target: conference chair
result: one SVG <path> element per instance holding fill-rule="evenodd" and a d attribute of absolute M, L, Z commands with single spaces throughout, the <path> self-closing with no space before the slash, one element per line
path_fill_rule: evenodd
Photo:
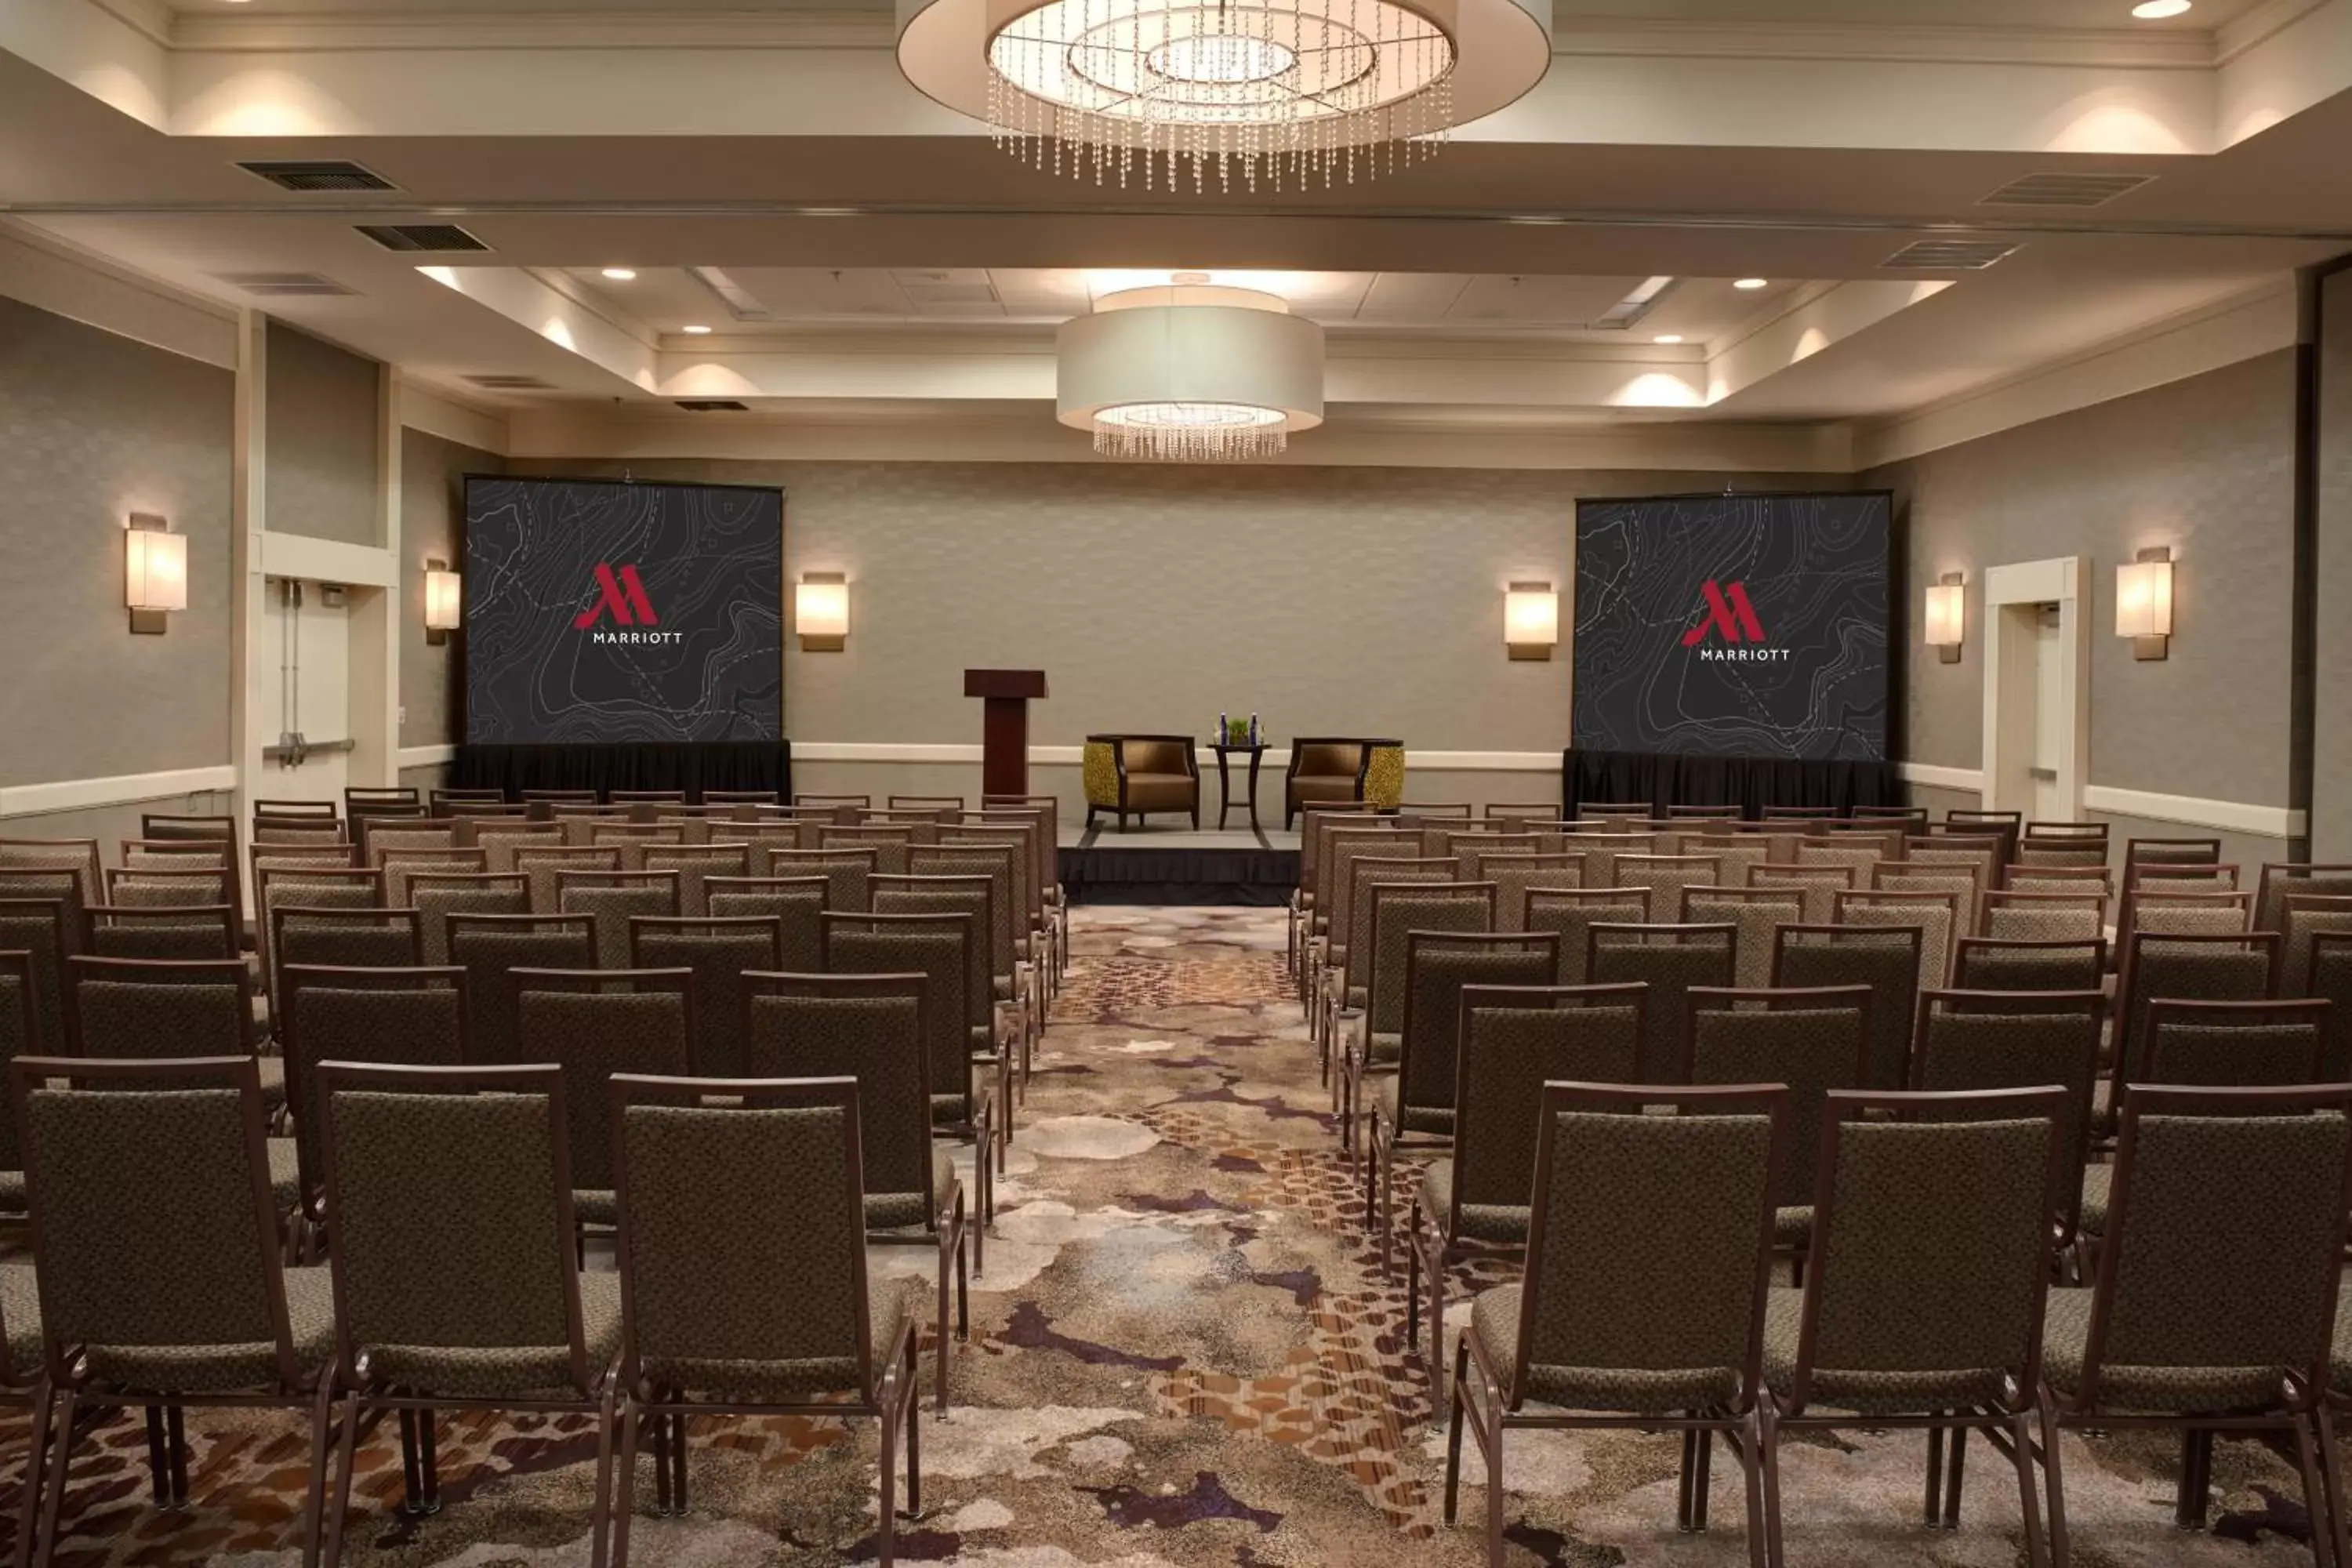
<path fill-rule="evenodd" d="M 356 1471 L 356 1435 L 364 1416 L 390 1409 L 416 1432 L 417 1505 L 427 1512 L 440 1505 L 430 1434 L 441 1409 L 587 1415 L 594 1426 L 597 1459 L 590 1525 L 590 1562 L 603 1568 L 617 1402 L 624 1393 L 613 1373 L 622 1334 L 618 1274 L 578 1267 L 562 1073 L 553 1066 L 419 1068 L 329 1062 L 320 1068 L 322 1142 L 334 1236 L 329 1257 L 336 1310 L 333 1384 L 343 1412 L 325 1548 L 330 1567 L 338 1561 Z"/>
<path fill-rule="evenodd" d="M 2079 941 L 2103 939 L 2106 933 L 2107 898 L 2103 889 L 2088 888 L 2079 892 L 2033 891 L 2008 888 L 1983 894 L 1979 923 L 1983 936 L 2000 940 L 2040 941 Z"/>
<path fill-rule="evenodd" d="M 1751 991 L 1700 985 L 1688 989 L 1681 1058 L 1669 1080 L 1696 1085 L 1780 1084 L 1789 1090 L 1790 1159 L 1783 1172 L 1774 1231 L 1776 1246 L 1792 1254 L 1792 1276 L 1801 1284 L 1815 1231 L 1813 1205 L 1817 1163 L 1830 1090 L 1861 1090 L 1870 1080 L 1873 996 L 1867 985 Z"/>
<path fill-rule="evenodd" d="M 1013 1121 L 1013 1060 L 1009 1043 L 992 1027 L 992 1005 L 976 1002 L 971 994 L 972 954 L 988 947 L 979 915 L 968 907 L 963 910 L 854 913 L 830 911 L 820 917 L 825 973 L 835 974 L 919 974 L 925 982 L 923 1018 L 929 1077 L 938 1087 L 932 1107 L 941 1133 L 973 1142 L 983 1167 L 987 1164 L 988 1140 L 982 1133 L 982 1123 L 1008 1141 Z M 992 1215 L 992 1184 L 984 1168 L 977 1180 L 983 1217 Z M 971 1114 L 985 1084 L 991 1109 L 986 1119 Z"/>
<path fill-rule="evenodd" d="M 1979 991 L 2076 991 L 2100 988 L 2105 975 L 2107 947 L 2103 938 L 2041 940 L 1962 937 L 1956 948 L 1952 985 L 1958 989 Z"/>
<path fill-rule="evenodd" d="M 527 915 L 452 914 L 446 917 L 450 963 L 464 970 L 467 1062 L 500 1066 L 520 1062 L 512 1026 L 514 1013 L 512 971 L 516 969 L 592 969 L 601 967 L 599 921 L 593 914 L 555 915 L 535 912 Z"/>
<path fill-rule="evenodd" d="M 1812 1205 L 1816 1222 L 1810 1266 L 1801 1289 L 1769 1290 L 1766 1304 L 1760 1443 L 1769 1454 L 1785 1430 L 1927 1429 L 1929 1441 L 1925 1520 L 1929 1528 L 1958 1528 L 1966 1438 L 1972 1428 L 1998 1436 L 2016 1471 L 2026 1560 L 2034 1568 L 2047 1564 L 2031 1435 L 2042 1368 L 2045 1286 L 2055 1258 L 2047 1216 L 2063 1181 L 2064 1090 L 2053 1087 L 1943 1094 L 1830 1092 Z M 1783 1561 L 1778 1464 L 1762 1465 L 1768 1556 Z"/>
<path fill-rule="evenodd" d="M 213 866 L 187 869 L 107 868 L 104 903 L 117 907 L 162 907 L 226 904 L 236 900 L 236 872 L 224 867 Z"/>
<path fill-rule="evenodd" d="M 1539 1109 L 1546 1082 L 1632 1083 L 1637 1077 L 1645 986 L 1564 986 L 1547 982 L 1533 985 L 1465 984 L 1459 994 L 1452 1151 L 1428 1161 L 1412 1196 L 1406 1237 L 1407 1342 L 1417 1343 L 1423 1321 L 1431 1328 L 1423 1362 L 1431 1387 L 1433 1411 L 1443 1408 L 1444 1299 L 1448 1270 L 1468 1243 L 1523 1250 L 1528 1238 L 1528 1176 L 1536 1163 Z M 1424 1310 L 1420 1284 L 1425 1276 L 1429 1290 Z"/>
<path fill-rule="evenodd" d="M 704 1416 L 788 1416 L 826 1424 L 869 1416 L 880 1426 L 876 1555 L 891 1563 L 900 1519 L 895 1482 L 904 1455 L 908 1516 L 920 1511 L 914 1282 L 869 1276 L 866 1247 L 866 1136 L 857 1082 L 845 1077 L 818 1081 L 663 1080 L 622 1074 L 611 1083 L 612 1167 L 622 1220 L 617 1263 L 625 1328 L 619 1384 L 631 1392 L 620 1416 L 620 1460 L 612 1530 L 612 1568 L 628 1568 L 637 1441 L 650 1432 L 659 1510 L 682 1514 L 687 1507 L 686 1420 Z M 709 1222 L 715 1213 L 731 1216 L 722 1238 Z"/>
<path fill-rule="evenodd" d="M 2053 1238 L 2080 1282 L 2078 1244 L 2086 1183 L 2084 1175 L 2095 1130 L 2095 1104 L 2105 997 L 2095 989 L 2072 993 L 1981 993 L 1944 990 L 1924 992 L 1920 996 L 1906 1087 L 1942 1094 L 2056 1085 L 2063 1090 L 2060 1163 L 2066 1176 L 2052 1197 Z"/>
<path fill-rule="evenodd" d="M 937 1253 L 935 1409 L 945 1415 L 950 1402 L 950 1361 L 953 1341 L 968 1338 L 967 1216 L 963 1188 L 950 1159 L 938 1149 L 929 1053 L 925 1048 L 932 987 L 903 973 L 754 977 L 746 1035 L 751 1068 L 758 1078 L 855 1081 L 862 1127 L 863 1229 L 866 1244 L 930 1246 Z M 950 1334 L 950 1286 L 955 1310 L 955 1333 Z M 960 1037 L 961 1016 L 948 1020 Z M 984 1145 L 978 1163 L 988 1163 Z"/>
<path fill-rule="evenodd" d="M 63 873 L 70 879 L 68 892 L 76 910 L 105 900 L 98 841 L 94 838 L 59 839 L 0 838 L 0 897 L 55 896 L 52 883 L 38 883 L 34 879 Z"/>
<path fill-rule="evenodd" d="M 1395 1156 L 1398 1150 L 1450 1148 L 1456 1118 L 1462 993 L 1466 985 L 1546 987 L 1557 973 L 1559 938 L 1521 932 L 1415 931 L 1405 931 L 1403 997 L 1395 1071 L 1380 1077 L 1367 1119 L 1366 1224 L 1380 1236 L 1381 1273 L 1388 1276 L 1393 1232 Z M 1425 892 L 1405 902 L 1432 902 Z"/>
<path fill-rule="evenodd" d="M 1098 814 L 1114 813 L 1119 831 L 1125 832 L 1130 815 L 1142 824 L 1152 814 L 1186 815 L 1194 829 L 1200 826 L 1200 781 L 1195 743 L 1192 736 L 1088 734 L 1082 751 L 1082 785 L 1087 807 L 1087 826 L 1091 829 Z"/>
<path fill-rule="evenodd" d="M 2352 1210 L 2352 1088 L 2209 1089 L 2141 1085 L 2122 1108 L 2112 1199 L 2091 1289 L 2053 1291 L 2048 1300 L 2040 1405 L 2042 1459 L 2055 1559 L 2070 1558 L 2059 1433 L 2065 1427 L 2179 1432 L 2186 1442 L 2175 1521 L 2194 1530 L 2206 1519 L 2215 1435 L 2279 1433 L 2295 1455 L 2313 1521 L 2315 1561 L 2327 1563 L 2327 1486 L 2314 1452 L 2315 1438 L 2333 1454 L 2325 1405 L 2347 1210 Z"/>
<path fill-rule="evenodd" d="M 970 1049 L 975 1055 L 993 1055 L 1017 1043 L 1025 1050 L 1030 1037 L 1023 1005 L 1017 999 L 1018 981 L 1010 967 L 1014 962 L 1003 889 L 984 874 L 967 875 L 915 873 L 903 877 L 877 877 L 872 887 L 874 914 L 943 914 L 969 916 L 975 937 L 968 952 L 964 1016 Z"/>
<path fill-rule="evenodd" d="M 26 1302 L 21 1275 L 0 1274 L 0 1308 L 9 1320 L 11 1369 L 34 1347 L 17 1338 L 20 1325 L 37 1333 L 46 1378 L 37 1386 L 24 1490 L 41 1494 L 31 1558 L 44 1566 L 58 1553 L 62 1505 L 78 1442 L 102 1426 L 95 1413 L 127 1406 L 145 1415 L 151 1485 L 159 1508 L 180 1509 L 189 1498 L 182 1411 L 189 1407 L 274 1408 L 310 1416 L 298 1541 L 304 1568 L 316 1564 L 324 1459 L 329 1445 L 336 1300 L 324 1271 L 284 1268 L 257 1062 L 247 1053 L 220 1058 L 97 1061 L 20 1056 L 8 1070 L 13 1120 L 21 1131 L 38 1308 Z M 157 1173 L 170 1173 L 172 1224 L 158 1223 Z M 131 1528 L 118 1512 L 110 1529 Z"/>
<path fill-rule="evenodd" d="M 443 965 L 448 962 L 447 919 L 452 913 L 528 913 L 531 908 L 528 876 L 520 872 L 467 872 L 417 873 L 408 879 L 408 905 L 417 912 L 422 963 Z"/>
<path fill-rule="evenodd" d="M 687 975 L 688 1015 L 693 1023 L 686 1070 L 703 1076 L 719 1078 L 741 1075 L 745 975 L 752 972 L 772 972 L 783 968 L 782 918 L 773 915 L 636 916 L 625 922 L 629 945 L 628 973 L 678 973 Z"/>
<path fill-rule="evenodd" d="M 1371 976 L 1378 950 L 1379 889 L 1392 885 L 1432 887 L 1454 883 L 1454 869 L 1450 857 L 1395 860 L 1361 857 L 1349 865 L 1350 893 L 1346 948 L 1334 947 L 1319 989 L 1324 1044 L 1337 1068 L 1331 1075 L 1334 1110 L 1342 1113 L 1342 1146 L 1353 1148 L 1353 1119 L 1363 1108 L 1355 1095 L 1363 1063 L 1391 1058 L 1401 1012 L 1403 927 L 1391 922 L 1390 982 L 1375 1005 Z M 1489 889 L 1481 910 L 1425 929 L 1493 930 L 1492 892 Z"/>
<path fill-rule="evenodd" d="M 2191 933 L 2155 933 L 2137 930 L 2126 935 L 2119 973 L 2109 1100 L 2111 1109 L 2122 1101 L 2126 1067 L 2139 1063 L 2148 1009 L 2155 999 L 2247 1002 L 2272 998 L 2276 994 L 2281 939 L 2276 933 L 2231 931 Z"/>
<path fill-rule="evenodd" d="M 695 974 L 688 968 L 566 970 L 519 968 L 510 972 L 514 1014 L 510 1026 L 518 1055 L 529 1062 L 554 1064 L 560 1070 L 576 1246 L 584 1248 L 590 1226 L 611 1227 L 618 1219 L 610 1163 L 609 1082 L 616 1074 L 634 1073 L 677 1079 L 698 1076 Z"/>
<path fill-rule="evenodd" d="M 853 848 L 789 850 L 774 849 L 768 852 L 766 872 L 770 878 L 824 877 L 827 884 L 826 910 L 854 912 L 870 908 L 870 879 L 880 871 L 878 848 L 869 846 Z"/>
<path fill-rule="evenodd" d="M 1838 897 L 1857 886 L 1857 869 L 1852 865 L 1804 865 L 1769 863 L 1748 867 L 1747 886 L 1755 889 L 1789 889 L 1798 892 L 1808 923 L 1826 924 L 1832 919 Z"/>
<path fill-rule="evenodd" d="M 527 879 L 530 910 L 551 914 L 559 912 L 561 891 L 559 877 L 566 871 L 618 872 L 622 867 L 619 847 L 535 842 L 511 848 L 512 870 Z"/>
<path fill-rule="evenodd" d="M 2324 931 L 2314 934 L 2306 975 L 2299 988 L 2301 995 L 2331 1002 L 2319 1081 L 2342 1082 L 2352 1077 L 2352 932 Z M 6 945 L 5 936 L 0 936 L 0 948 Z"/>
<path fill-rule="evenodd" d="M 436 872 L 488 872 L 487 852 L 479 847 L 453 847 L 431 849 L 380 848 L 375 852 L 374 864 L 384 873 L 384 896 L 387 906 L 397 908 L 413 907 L 409 892 L 409 878 L 418 874 Z"/>
<path fill-rule="evenodd" d="M 1907 879 L 1930 884 L 1916 888 L 1875 887 L 1839 894 L 1832 913 L 1835 924 L 1868 926 L 1916 926 L 1922 932 L 1920 953 L 1920 989 L 1941 989 L 1948 984 L 1955 942 L 1969 931 L 1974 879 L 1967 874 L 1947 879 L 1929 873 Z"/>
<path fill-rule="evenodd" d="M 89 952 L 93 956 L 111 958 L 224 960 L 239 958 L 241 921 L 234 904 L 120 908 L 104 904 L 89 910 Z"/>
<path fill-rule="evenodd" d="M 522 850 L 535 848 L 561 848 L 566 844 L 562 824 L 535 822 L 521 818 L 492 820 L 476 819 L 464 823 L 460 836 L 484 855 L 484 869 L 495 872 L 511 872 L 520 868 L 518 856 Z"/>
<path fill-rule="evenodd" d="M 558 911 L 563 915 L 593 916 L 599 943 L 593 966 L 618 969 L 629 967 L 629 921 L 639 916 L 674 916 L 681 913 L 679 892 L 680 872 L 637 869 L 614 872 L 559 870 L 556 874 Z"/>
<path fill-rule="evenodd" d="M 283 974 L 285 1005 L 280 1035 L 287 1103 L 291 1108 L 298 1180 L 290 1254 L 298 1261 L 315 1259 L 328 1230 L 325 1165 L 320 1141 L 319 1064 L 330 1060 L 380 1064 L 454 1067 L 467 1061 L 466 973 L 448 963 L 377 968 L 288 964 Z"/>
<path fill-rule="evenodd" d="M 1782 926 L 1776 934 L 1769 986 L 1781 989 L 1808 990 L 1862 987 L 1869 993 L 1867 1069 L 1857 1088 L 1893 1092 L 1905 1088 L 1921 965 L 1919 955 L 1924 934 L 1918 927 L 1864 927 L 1793 923 Z"/>
<path fill-rule="evenodd" d="M 1451 1526 L 1458 1513 L 1461 1442 L 1465 1421 L 1483 1458 L 1486 1479 L 1486 1545 L 1490 1568 L 1505 1563 L 1505 1436 L 1518 1429 L 1675 1430 L 1684 1435 L 1676 1524 L 1686 1531 L 1705 1527 L 1707 1450 L 1701 1435 L 1718 1432 L 1737 1450 L 1747 1481 L 1748 1563 L 1768 1568 L 1759 1414 L 1762 1326 L 1770 1269 L 1774 1205 L 1787 1152 L 1788 1091 L 1774 1085 L 1720 1089 L 1550 1082 L 1541 1089 L 1526 1266 L 1521 1282 L 1481 1290 L 1454 1352 L 1443 1516 Z M 1664 1102 L 1684 1115 L 1643 1115 L 1646 1105 Z M 1678 1216 L 1670 1232 L 1658 1228 L 1659 1215 Z"/>
<path fill-rule="evenodd" d="M 2273 862 L 2261 865 L 2257 881 L 2257 896 L 2252 920 L 2254 930 L 2284 930 L 2279 921 L 2284 900 L 2290 895 L 2352 897 L 2352 864 Z"/>
<path fill-rule="evenodd" d="M 1557 984 L 1580 986 L 1588 982 L 1589 932 L 1595 924 L 1639 925 L 1648 922 L 1649 890 L 1643 889 L 1586 888 L 1575 889 L 1535 889 L 1528 894 L 1526 929 L 1532 932 L 1551 932 L 1560 937 L 1560 965 Z"/>
<path fill-rule="evenodd" d="M 0 897 L 0 953 L 22 954 L 33 1015 L 31 1039 L 42 1050 L 53 1053 L 66 1049 L 65 1003 L 65 960 L 73 952 L 68 922 L 68 907 L 63 900 Z"/>
<path fill-rule="evenodd" d="M 1570 854 L 1516 850 L 1491 851 L 1482 847 L 1469 857 L 1469 864 L 1461 871 L 1464 880 L 1493 882 L 1497 888 L 1496 927 L 1502 931 L 1527 931 L 1528 898 L 1534 889 L 1565 890 L 1581 888 L 1582 858 Z"/>

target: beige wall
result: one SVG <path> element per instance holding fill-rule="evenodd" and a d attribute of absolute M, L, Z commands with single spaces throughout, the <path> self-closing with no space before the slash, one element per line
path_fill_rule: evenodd
<path fill-rule="evenodd" d="M 2318 360 L 2316 527 L 2315 700 L 2313 742 L 2312 858 L 2317 861 L 2352 861 L 2352 269 L 2328 275 L 2321 283 Z"/>
<path fill-rule="evenodd" d="M 229 763 L 230 460 L 234 387 L 230 373 L 0 298 L 0 635 L 9 673 L 0 693 L 0 785 L 143 773 Z M 132 511 L 160 514 L 188 541 L 189 605 L 163 637 L 130 634 L 124 605 L 124 518 Z"/>
<path fill-rule="evenodd" d="M 274 321 L 266 337 L 267 518 L 270 530 L 365 545 L 378 543 L 380 366 L 376 363 Z"/>
<path fill-rule="evenodd" d="M 1719 488 L 1723 474 L 999 464 L 700 462 L 632 463 L 637 477 L 784 487 L 787 584 L 807 570 L 843 570 L 851 580 L 852 629 L 845 652 L 803 655 L 787 636 L 785 721 L 795 742 L 974 742 L 980 714 L 961 691 L 965 667 L 1041 668 L 1054 693 L 1033 712 L 1033 742 L 1076 745 L 1089 731 L 1157 731 L 1205 735 L 1219 711 L 1256 712 L 1278 742 L 1298 733 L 1382 734 L 1433 751 L 1557 752 L 1569 739 L 1569 648 L 1549 662 L 1509 661 L 1500 633 L 1504 584 L 1515 579 L 1550 580 L 1567 595 L 1576 498 Z M 618 474 L 622 465 L 565 465 L 564 473 Z M 546 472 L 548 466 L 516 458 L 512 472 Z"/>
<path fill-rule="evenodd" d="M 460 740 L 462 636 L 454 636 L 441 647 L 428 644 L 423 632 L 425 561 L 437 558 L 462 571 L 464 475 L 501 472 L 504 461 L 497 455 L 413 429 L 402 431 L 400 660 L 401 746 L 453 744 Z"/>
<path fill-rule="evenodd" d="M 2287 805 L 2293 519 L 2294 355 L 2284 351 L 1869 471 L 1861 481 L 1895 489 L 1905 576 L 1897 605 L 1907 624 L 1905 757 L 1917 763 L 1971 769 L 1981 764 L 1984 571 L 1993 565 L 2078 554 L 2090 557 L 2090 784 L 2262 805 Z M 2177 563 L 2174 641 L 2165 662 L 2136 662 L 2127 641 L 2114 636 L 2114 566 L 2155 543 L 2171 546 Z M 1968 574 L 1967 638 L 1960 663 L 1944 666 L 1915 644 L 1923 588 L 1953 569 Z"/>

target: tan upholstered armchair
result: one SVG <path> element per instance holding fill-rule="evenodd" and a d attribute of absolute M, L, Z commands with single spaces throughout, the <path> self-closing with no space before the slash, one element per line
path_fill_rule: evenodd
<path fill-rule="evenodd" d="M 1322 737 L 1302 737 L 1294 741 L 1285 786 L 1285 826 L 1286 830 L 1299 810 L 1309 804 L 1370 801 L 1384 808 L 1393 807 L 1402 799 L 1403 742 L 1386 739 Z"/>
<path fill-rule="evenodd" d="M 1194 829 L 1200 826 L 1200 788 L 1195 743 L 1191 736 L 1147 735 L 1089 735 L 1083 757 L 1088 826 L 1099 812 L 1115 812 L 1122 832 L 1130 815 L 1139 818 L 1153 813 L 1188 813 Z"/>

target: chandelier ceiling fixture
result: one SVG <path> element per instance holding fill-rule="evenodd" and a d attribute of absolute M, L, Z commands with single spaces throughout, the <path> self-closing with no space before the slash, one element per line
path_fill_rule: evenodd
<path fill-rule="evenodd" d="M 1323 331 L 1318 323 L 1292 314 L 1282 298 L 1255 290 L 1212 285 L 1200 274 L 1178 274 L 1171 284 L 1123 290 L 1097 300 L 1093 313 L 1066 321 L 1056 332 L 1057 416 L 1063 424 L 1092 432 L 1096 451 L 1108 457 L 1165 461 L 1223 462 L 1273 457 L 1286 449 L 1288 433 L 1318 426 L 1323 419 Z"/>
<path fill-rule="evenodd" d="M 1547 0 L 899 0 L 899 65 L 913 84 L 936 100 L 989 123 L 999 144 L 1039 169 L 1152 189 L 1291 187 L 1368 178 L 1431 154 L 1452 129 L 1496 111 L 1539 81 L 1551 56 Z"/>

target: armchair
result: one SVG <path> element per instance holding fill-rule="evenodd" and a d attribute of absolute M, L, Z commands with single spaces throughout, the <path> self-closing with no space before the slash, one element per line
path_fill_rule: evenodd
<path fill-rule="evenodd" d="M 1129 815 L 1141 818 L 1152 813 L 1188 813 L 1194 829 L 1200 826 L 1200 786 L 1195 742 L 1191 736 L 1098 734 L 1087 736 L 1082 760 L 1089 827 L 1099 812 L 1115 812 L 1120 831 L 1125 831 Z"/>
<path fill-rule="evenodd" d="M 1395 740 L 1328 737 L 1301 737 L 1294 741 L 1285 784 L 1285 829 L 1288 829 L 1296 815 L 1307 805 L 1328 802 L 1369 802 L 1383 809 L 1392 808 L 1402 801 L 1404 768 L 1403 742 Z"/>

